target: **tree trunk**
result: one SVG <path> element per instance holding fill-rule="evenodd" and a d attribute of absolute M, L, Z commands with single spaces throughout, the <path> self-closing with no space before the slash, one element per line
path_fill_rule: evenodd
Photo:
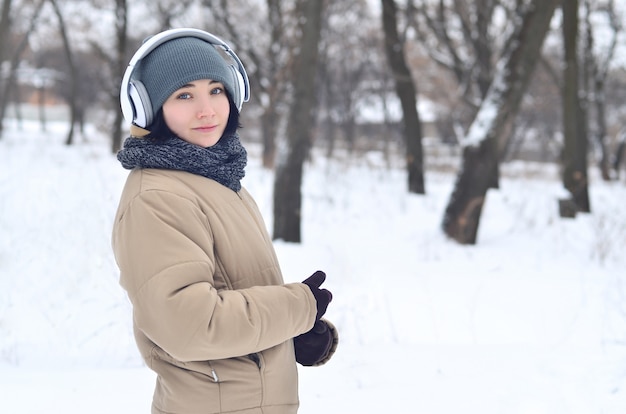
<path fill-rule="evenodd" d="M 521 11 L 520 26 L 514 31 L 512 40 L 514 45 L 499 66 L 494 75 L 494 80 L 463 143 L 462 167 L 457 178 L 456 184 L 445 211 L 442 226 L 447 235 L 461 244 L 475 244 L 483 205 L 496 168 L 497 157 L 493 155 L 499 153 L 506 140 L 526 89 L 540 55 L 544 39 L 549 29 L 551 19 L 559 0 L 534 0 L 525 11 Z"/>
<path fill-rule="evenodd" d="M 415 2 L 411 0 L 408 7 L 414 16 L 422 15 L 423 23 L 415 16 L 412 23 L 423 46 L 434 62 L 452 75 L 456 80 L 461 100 L 464 104 L 456 114 L 448 114 L 448 120 L 441 119 L 441 127 L 447 129 L 441 133 L 452 138 L 448 141 L 459 142 L 461 133 L 455 132 L 465 130 L 466 126 L 471 125 L 479 110 L 478 102 L 482 102 L 490 88 L 495 67 L 494 57 L 499 53 L 493 40 L 494 22 L 494 15 L 499 10 L 508 8 L 498 0 L 452 1 L 448 2 L 440 1 L 420 1 L 416 8 Z M 492 162 L 493 168 L 490 188 L 499 188 L 499 160 L 502 155 L 493 151 L 488 154 L 499 159 Z M 511 45 L 507 43 L 501 55 L 506 54 L 507 47 Z M 450 24 L 451 20 L 459 24 Z M 461 128 L 454 127 L 458 123 Z"/>
<path fill-rule="evenodd" d="M 12 0 L 2 0 L 2 8 L 0 12 L 0 64 L 6 60 L 7 55 L 6 51 L 9 43 L 9 34 L 11 31 L 11 22 L 10 18 L 11 4 Z M 4 81 L 0 75 L 0 137 L 1 139 L 3 128 L 3 122 L 6 106 L 8 102 L 9 88 L 7 87 L 8 81 Z"/>
<path fill-rule="evenodd" d="M 115 10 L 116 16 L 116 21 L 115 25 L 116 31 L 116 60 L 114 67 L 117 73 L 117 78 L 121 81 L 127 65 L 126 54 L 128 39 L 127 33 L 128 19 L 128 6 L 126 0 L 116 0 L 116 6 Z M 116 153 L 121 148 L 122 140 L 122 130 L 123 114 L 119 108 L 120 96 L 120 88 L 116 88 L 114 93 L 111 94 L 111 104 L 115 111 L 114 122 L 111 131 L 111 149 L 112 153 Z"/>
<path fill-rule="evenodd" d="M 276 141 L 281 117 L 277 110 L 278 102 L 281 96 L 283 79 L 281 79 L 280 56 L 283 46 L 279 46 L 284 41 L 283 36 L 283 30 L 282 7 L 280 0 L 267 0 L 268 14 L 268 19 L 270 26 L 270 46 L 268 52 L 269 58 L 267 75 L 269 78 L 269 85 L 262 87 L 268 98 L 267 106 L 264 107 L 264 111 L 261 117 L 263 150 L 262 153 L 262 164 L 264 168 L 273 170 L 275 166 L 277 154 Z"/>
<path fill-rule="evenodd" d="M 312 141 L 314 122 L 314 112 L 316 108 L 316 95 L 315 80 L 319 52 L 318 48 L 321 35 L 321 20 L 323 8 L 323 1 L 310 1 L 304 0 L 301 4 L 304 10 L 301 26 L 301 37 L 299 41 L 299 53 L 296 57 L 294 64 L 293 81 L 293 97 L 287 125 L 287 135 L 288 145 L 286 159 L 280 161 L 277 168 L 274 186 L 274 215 L 273 238 L 296 243 L 301 243 L 301 212 L 302 198 L 301 191 L 304 161 L 308 156 Z"/>
<path fill-rule="evenodd" d="M 276 110 L 275 105 L 272 104 L 264 109 L 265 110 L 261 116 L 261 127 L 263 148 L 262 151 L 262 164 L 265 169 L 271 170 L 275 168 L 276 154 L 276 136 L 278 132 L 278 125 L 280 121 L 280 117 Z"/>
<path fill-rule="evenodd" d="M 50 0 L 51 5 L 52 5 L 59 24 L 59 29 L 63 43 L 69 69 L 69 95 L 68 104 L 70 108 L 70 125 L 65 144 L 70 146 L 73 142 L 75 125 L 78 121 L 78 111 L 76 98 L 77 96 L 78 76 L 69 40 L 67 34 L 65 22 L 61 11 L 56 0 Z"/>
<path fill-rule="evenodd" d="M 31 18 L 29 24 L 16 48 L 12 52 L 10 59 L 10 66 L 8 76 L 4 83 L 0 78 L 0 137 L 3 129 L 3 121 L 11 92 L 11 87 L 16 83 L 16 70 L 19 65 L 21 56 L 28 44 L 28 39 L 30 35 L 36 27 L 39 15 L 44 5 L 47 0 L 40 0 L 35 7 Z M 2 7 L 2 13 L 0 19 L 0 62 L 3 62 L 7 56 L 6 47 L 10 31 L 10 10 L 11 0 L 4 0 Z"/>
<path fill-rule="evenodd" d="M 587 27 L 584 33 L 586 42 L 583 48 L 585 75 L 585 81 L 584 86 L 587 105 L 593 104 L 595 111 L 595 122 L 596 126 L 595 139 L 600 150 L 600 156 L 599 165 L 602 179 L 606 181 L 611 180 L 610 154 L 607 142 L 608 138 L 608 131 L 606 115 L 606 81 L 618 43 L 618 38 L 623 29 L 621 19 L 615 11 L 614 0 L 609 0 L 604 6 L 597 6 L 605 14 L 609 21 L 610 35 L 602 37 L 602 42 L 608 44 L 601 53 L 594 53 L 595 47 L 595 34 L 593 28 L 592 15 L 594 11 L 591 0 L 583 0 L 581 9 L 585 9 L 583 27 Z M 592 118 L 587 114 L 587 118 L 590 123 Z"/>
<path fill-rule="evenodd" d="M 590 212 L 590 205 L 588 191 L 587 160 L 587 124 L 584 110 L 579 95 L 579 78 L 577 44 L 579 27 L 578 22 L 578 0 L 562 0 L 563 22 L 562 28 L 563 32 L 565 63 L 564 65 L 562 98 L 563 112 L 563 124 L 564 144 L 562 158 L 562 165 L 563 169 L 562 178 L 564 187 L 571 193 L 571 199 L 577 207 L 578 211 Z"/>
<path fill-rule="evenodd" d="M 46 103 L 45 101 L 46 97 L 46 84 L 44 79 L 42 79 L 41 84 L 37 88 L 38 94 L 37 92 L 38 98 L 38 112 L 41 132 L 47 132 L 47 122 L 45 109 Z"/>
<path fill-rule="evenodd" d="M 597 127 L 596 135 L 598 144 L 601 152 L 600 159 L 600 168 L 602 179 L 605 181 L 611 181 L 609 152 L 606 140 L 608 134 L 606 120 L 606 108 L 605 85 L 605 79 L 599 76 L 594 80 L 595 105 L 596 109 Z"/>
<path fill-rule="evenodd" d="M 11 27 L 10 10 L 11 11 L 12 0 L 2 0 L 2 7 L 0 13 L 0 62 L 3 62 L 6 58 L 6 52 Z"/>
<path fill-rule="evenodd" d="M 265 0 L 265 6 L 267 10 L 266 22 L 259 28 L 269 36 L 269 43 L 267 48 L 261 48 L 259 42 L 242 40 L 242 33 L 239 22 L 241 16 L 234 11 L 237 7 L 236 3 L 229 6 L 228 0 L 203 0 L 202 5 L 208 9 L 219 27 L 214 27 L 215 33 L 225 32 L 240 56 L 245 55 L 248 68 L 254 68 L 254 73 L 247 72 L 250 76 L 251 89 L 254 93 L 251 99 L 255 99 L 263 111 L 259 117 L 262 147 L 262 164 L 265 169 L 273 170 L 275 166 L 277 153 L 276 141 L 282 116 L 278 109 L 285 92 L 284 84 L 287 83 L 284 74 L 286 65 L 283 57 L 286 53 L 287 43 L 284 36 L 285 22 L 287 13 L 283 12 L 284 2 L 280 0 Z M 241 118 L 245 125 L 246 119 Z"/>
<path fill-rule="evenodd" d="M 417 98 L 416 88 L 409 69 L 405 61 L 403 43 L 400 38 L 397 25 L 397 8 L 394 0 L 382 0 L 382 11 L 383 27 L 385 35 L 385 49 L 394 80 L 396 92 L 400 100 L 403 113 L 404 137 L 406 148 L 406 166 L 408 174 L 408 189 L 410 193 L 425 194 L 422 139 L 421 123 L 417 109 Z"/>
<path fill-rule="evenodd" d="M 623 160 L 626 154 L 626 130 L 621 132 L 621 138 L 615 152 L 615 156 L 613 162 L 613 171 L 614 169 L 616 179 L 620 179 L 620 171 Z"/>

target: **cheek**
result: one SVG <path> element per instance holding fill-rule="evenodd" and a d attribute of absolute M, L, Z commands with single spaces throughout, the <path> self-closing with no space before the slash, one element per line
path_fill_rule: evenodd
<path fill-rule="evenodd" d="M 212 95 L 211 103 L 215 111 L 221 114 L 225 112 L 229 111 L 230 105 L 227 93 L 223 92 L 216 95 Z"/>
<path fill-rule="evenodd" d="M 226 102 L 220 102 L 220 105 L 219 110 L 222 115 L 223 116 L 227 118 L 229 117 L 230 113 L 230 104 L 227 98 L 224 101 Z"/>
<path fill-rule="evenodd" d="M 173 130 L 180 122 L 180 112 L 175 105 L 169 105 L 165 104 L 163 107 L 163 117 L 166 124 L 169 128 Z"/>

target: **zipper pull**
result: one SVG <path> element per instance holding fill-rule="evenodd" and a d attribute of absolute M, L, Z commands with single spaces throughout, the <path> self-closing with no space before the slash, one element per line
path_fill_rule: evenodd
<path fill-rule="evenodd" d="M 219 381 L 219 379 L 216 373 L 216 372 L 212 367 L 211 373 L 215 382 L 218 383 Z"/>

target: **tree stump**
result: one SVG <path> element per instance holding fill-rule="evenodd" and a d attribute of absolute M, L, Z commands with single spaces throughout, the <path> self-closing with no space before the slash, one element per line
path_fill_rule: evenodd
<path fill-rule="evenodd" d="M 559 214 L 561 218 L 575 218 L 578 211 L 578 208 L 575 202 L 571 199 L 558 199 L 559 209 Z"/>

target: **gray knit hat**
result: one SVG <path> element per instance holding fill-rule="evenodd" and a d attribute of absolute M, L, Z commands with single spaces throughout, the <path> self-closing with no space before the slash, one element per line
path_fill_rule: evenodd
<path fill-rule="evenodd" d="M 186 84 L 201 79 L 210 79 L 222 83 L 232 99 L 235 99 L 235 80 L 228 64 L 212 44 L 195 37 L 182 37 L 170 40 L 159 46 L 142 59 L 133 77 L 143 83 L 149 96 L 152 109 L 154 116 L 159 110 L 163 104 L 172 93 Z"/>

